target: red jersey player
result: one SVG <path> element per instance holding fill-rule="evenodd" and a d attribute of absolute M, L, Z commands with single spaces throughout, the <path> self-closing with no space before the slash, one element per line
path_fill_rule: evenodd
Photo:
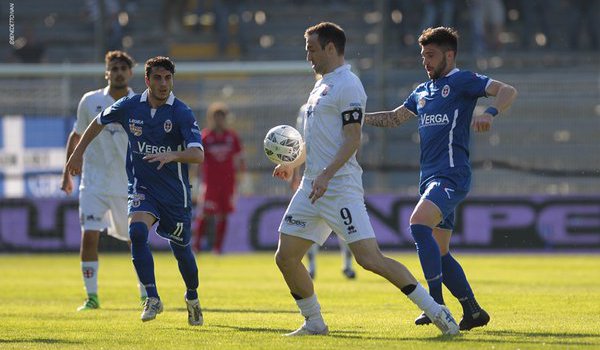
<path fill-rule="evenodd" d="M 216 102 L 210 105 L 207 112 L 208 127 L 202 130 L 202 139 L 205 155 L 205 160 L 201 167 L 201 172 L 205 187 L 204 193 L 200 194 L 197 211 L 196 226 L 194 233 L 193 247 L 196 251 L 200 251 L 203 239 L 211 227 L 216 229 L 210 231 L 215 233 L 214 237 L 209 244 L 212 248 L 213 252 L 218 254 L 222 253 L 222 248 L 225 236 L 228 214 L 234 210 L 234 197 L 236 178 L 236 172 L 245 170 L 245 163 L 242 153 L 242 146 L 237 133 L 227 127 L 228 108 L 225 104 Z"/>

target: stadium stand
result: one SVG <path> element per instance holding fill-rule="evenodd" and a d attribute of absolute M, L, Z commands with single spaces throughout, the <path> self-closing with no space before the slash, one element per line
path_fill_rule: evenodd
<path fill-rule="evenodd" d="M 499 119 L 490 134 L 473 136 L 473 161 L 476 174 L 473 194 L 548 193 L 584 194 L 599 191 L 600 137 L 600 53 L 588 28 L 579 31 L 580 45 L 572 48 L 571 32 L 564 30 L 572 20 L 564 2 L 554 2 L 542 16 L 557 27 L 545 33 L 526 25 L 524 1 L 506 0 L 506 25 L 500 38 L 502 49 L 475 56 L 471 50 L 470 20 L 467 1 L 456 1 L 455 24 L 463 37 L 458 60 L 461 68 L 475 70 L 513 84 L 519 91 L 519 99 L 510 112 Z M 416 43 L 423 9 L 419 1 L 342 1 L 284 0 L 222 1 L 228 8 L 226 31 L 231 35 L 223 53 L 219 49 L 219 34 L 214 21 L 203 22 L 197 1 L 187 1 L 181 17 L 183 27 L 179 33 L 171 33 L 162 27 L 162 0 L 120 1 L 125 47 L 140 63 L 149 57 L 161 54 L 171 55 L 177 61 L 255 61 L 302 60 L 305 56 L 302 34 L 306 27 L 321 20 L 334 20 L 346 29 L 349 41 L 346 57 L 352 59 L 369 95 L 368 110 L 392 108 L 401 103 L 417 82 L 425 80 Z M 236 116 L 235 124 L 246 144 L 252 180 L 251 193 L 285 194 L 285 184 L 273 184 L 267 177 L 270 165 L 262 154 L 261 143 L 264 131 L 277 124 L 292 123 L 312 84 L 312 76 L 301 77 L 240 75 L 236 77 L 209 77 L 185 76 L 178 80 L 176 91 L 192 107 L 199 118 L 203 118 L 205 108 L 212 100 L 225 99 Z M 84 63 L 99 62 L 100 50 L 95 46 L 93 25 L 85 17 L 85 2 L 75 0 L 51 1 L 22 0 L 16 3 L 15 19 L 18 23 L 26 21 L 32 25 L 38 37 L 46 46 L 47 61 L 53 63 Z M 361 151 L 361 160 L 366 170 L 364 180 L 367 191 L 384 193 L 388 190 L 414 194 L 418 167 L 418 139 L 414 125 L 391 130 L 365 129 L 365 146 Z M 12 77 L 0 79 L 0 102 L 4 114 L 73 118 L 80 93 L 97 87 L 103 82 L 97 78 L 33 78 Z M 11 57 L 10 46 L 4 45 L 0 50 L 0 57 Z M 139 75 L 132 84 L 139 92 L 144 86 Z M 598 0 L 592 0 L 592 6 L 598 6 Z"/>

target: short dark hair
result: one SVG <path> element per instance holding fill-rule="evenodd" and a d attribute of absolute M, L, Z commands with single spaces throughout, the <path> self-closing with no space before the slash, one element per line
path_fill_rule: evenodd
<path fill-rule="evenodd" d="M 123 62 L 123 63 L 127 64 L 130 69 L 133 68 L 134 64 L 135 63 L 133 59 L 130 55 L 123 51 L 117 50 L 113 50 L 115 51 L 110 51 L 106 53 L 105 58 L 105 64 L 107 68 L 109 64 L 109 63 L 115 60 Z"/>
<path fill-rule="evenodd" d="M 334 45 L 339 55 L 343 55 L 345 51 L 346 36 L 344 30 L 338 25 L 334 23 L 330 22 L 322 22 L 318 24 L 310 27 L 306 29 L 304 36 L 307 39 L 310 35 L 317 34 L 320 46 L 323 48 L 330 42 Z"/>
<path fill-rule="evenodd" d="M 147 78 L 149 78 L 153 67 L 162 67 L 169 71 L 173 74 L 175 73 L 175 64 L 171 61 L 169 57 L 159 56 L 156 57 L 148 59 L 145 63 L 145 73 Z"/>
<path fill-rule="evenodd" d="M 423 31 L 418 40 L 419 44 L 423 46 L 430 44 L 435 44 L 439 46 L 445 50 L 451 50 L 457 53 L 459 35 L 455 29 L 448 27 L 437 27 L 435 28 L 428 28 Z"/>

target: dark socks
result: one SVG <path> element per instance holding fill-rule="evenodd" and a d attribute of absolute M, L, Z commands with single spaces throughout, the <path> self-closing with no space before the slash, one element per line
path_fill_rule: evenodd
<path fill-rule="evenodd" d="M 199 284 L 198 271 L 196 260 L 190 245 L 184 246 L 179 245 L 170 241 L 171 249 L 178 262 L 178 266 L 182 277 L 185 283 L 187 289 L 186 294 L 186 299 L 191 300 L 198 298 L 197 289 Z"/>
<path fill-rule="evenodd" d="M 154 264 L 152 254 L 148 245 L 148 228 L 144 222 L 132 222 L 129 227 L 129 233 L 131 241 L 131 251 L 133 263 L 140 281 L 146 289 L 148 297 L 152 297 L 159 298 L 155 283 Z"/>
<path fill-rule="evenodd" d="M 410 226 L 411 232 L 416 243 L 417 251 L 424 274 L 428 284 L 430 294 L 438 304 L 444 304 L 442 293 L 442 271 L 440 251 L 439 247 L 433 236 L 431 228 L 424 225 L 414 224 Z"/>
<path fill-rule="evenodd" d="M 449 253 L 441 257 L 443 276 L 443 283 L 460 302 L 463 308 L 464 315 L 470 315 L 477 314 L 481 309 L 474 297 L 471 287 L 461 266 L 450 253 Z"/>

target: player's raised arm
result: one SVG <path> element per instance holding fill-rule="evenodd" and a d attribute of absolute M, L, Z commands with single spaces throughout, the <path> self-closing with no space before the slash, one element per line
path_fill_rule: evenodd
<path fill-rule="evenodd" d="M 66 170 L 72 175 L 79 175 L 82 170 L 83 159 L 83 155 L 87 147 L 99 134 L 103 129 L 104 125 L 99 122 L 100 116 L 99 114 L 88 126 L 82 136 L 66 164 Z"/>
<path fill-rule="evenodd" d="M 491 105 L 481 114 L 474 117 L 471 126 L 477 132 L 485 132 L 490 130 L 494 117 L 499 114 L 507 110 L 512 104 L 518 94 L 516 89 L 512 86 L 502 82 L 494 80 L 491 80 L 485 91 L 488 96 L 495 96 L 495 97 Z"/>
<path fill-rule="evenodd" d="M 365 113 L 365 124 L 378 127 L 386 127 L 390 128 L 399 126 L 410 119 L 415 116 L 410 110 L 403 105 L 402 105 L 391 111 L 384 111 L 368 113 Z"/>

